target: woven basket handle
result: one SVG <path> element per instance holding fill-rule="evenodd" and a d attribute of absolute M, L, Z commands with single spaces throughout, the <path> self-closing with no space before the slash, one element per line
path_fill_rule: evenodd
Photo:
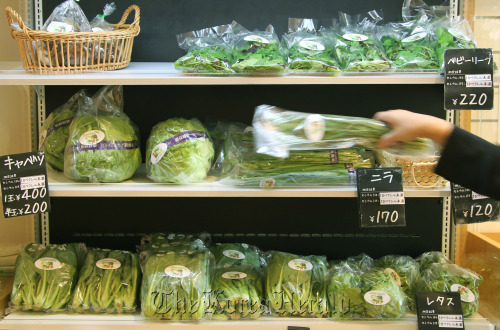
<path fill-rule="evenodd" d="M 131 27 L 135 29 L 139 29 L 140 15 L 140 8 L 136 5 L 130 5 L 125 11 L 121 19 L 117 25 L 123 25 L 127 19 L 132 10 L 135 11 L 135 15 L 134 20 L 131 24 Z"/>
<path fill-rule="evenodd" d="M 17 22 L 19 26 L 23 31 L 27 38 L 32 39 L 29 34 L 29 32 L 31 29 L 27 27 L 24 23 L 22 18 L 21 17 L 14 9 L 10 7 L 6 7 L 6 10 L 5 8 L 8 23 L 11 30 L 11 36 L 14 38 L 13 34 L 14 30 L 11 25 L 15 22 Z"/>
<path fill-rule="evenodd" d="M 435 186 L 439 183 L 440 180 L 439 179 L 434 182 L 434 184 L 430 185 L 422 185 L 416 180 L 415 173 L 415 167 L 417 166 L 433 164 L 437 164 L 437 160 L 436 162 L 428 163 L 430 162 L 414 163 L 412 161 L 411 166 L 411 172 L 413 181 L 420 187 L 425 188 L 431 188 Z"/>

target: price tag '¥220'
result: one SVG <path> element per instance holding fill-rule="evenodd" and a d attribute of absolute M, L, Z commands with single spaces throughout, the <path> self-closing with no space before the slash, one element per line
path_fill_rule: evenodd
<path fill-rule="evenodd" d="M 454 211 L 455 224 L 467 224 L 485 222 L 496 221 L 500 220 L 500 202 L 492 198 L 478 194 L 468 189 L 456 184 L 452 184 L 452 203 Z"/>
<path fill-rule="evenodd" d="M 360 227 L 401 227 L 406 225 L 405 218 L 405 201 L 402 183 L 402 173 L 401 168 L 361 168 L 357 170 L 357 182 L 360 222 Z"/>

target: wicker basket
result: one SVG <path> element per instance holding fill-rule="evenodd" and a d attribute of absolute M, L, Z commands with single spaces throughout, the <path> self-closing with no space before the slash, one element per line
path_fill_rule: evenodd
<path fill-rule="evenodd" d="M 415 186 L 427 188 L 446 185 L 447 180 L 446 180 L 433 172 L 439 160 L 439 156 L 430 156 L 422 159 L 422 158 L 417 159 L 413 157 L 400 156 L 384 151 L 377 151 L 375 154 L 377 163 L 383 167 L 401 167 L 402 171 L 402 177 L 403 185 L 408 186 Z"/>
<path fill-rule="evenodd" d="M 140 10 L 138 6 L 132 4 L 124 13 L 119 23 L 113 25 L 117 30 L 98 32 L 79 32 L 57 33 L 30 29 L 26 26 L 18 13 L 10 7 L 6 7 L 6 13 L 12 36 L 17 42 L 25 71 L 33 73 L 72 73 L 94 71 L 116 70 L 127 67 L 130 61 L 134 37 L 138 35 L 140 31 L 139 23 L 140 17 Z M 124 24 L 132 10 L 136 11 L 134 21 L 130 24 Z M 18 23 L 20 30 L 13 29 L 12 23 Z"/>

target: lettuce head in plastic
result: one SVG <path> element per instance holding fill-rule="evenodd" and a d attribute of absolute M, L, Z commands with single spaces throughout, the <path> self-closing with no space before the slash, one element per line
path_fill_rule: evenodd
<path fill-rule="evenodd" d="M 138 135 L 136 127 L 122 110 L 122 86 L 105 86 L 93 96 L 91 104 L 80 109 L 70 126 L 70 134 L 65 152 L 64 174 L 77 181 L 92 182 L 120 182 L 130 178 L 141 164 L 142 159 L 138 143 Z"/>
<path fill-rule="evenodd" d="M 214 151 L 213 144 L 206 129 L 198 120 L 194 119 L 173 118 L 168 120 L 161 122 L 154 126 L 148 139 L 146 147 L 146 166 L 147 176 L 156 182 L 173 183 L 189 183 L 202 181 L 206 176 L 211 166 L 214 155 Z"/>

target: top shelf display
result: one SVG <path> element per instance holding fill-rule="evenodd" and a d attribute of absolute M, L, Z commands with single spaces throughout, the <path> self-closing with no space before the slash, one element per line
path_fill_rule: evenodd
<path fill-rule="evenodd" d="M 240 75 L 224 75 L 190 74 L 182 73 L 176 70 L 171 62 L 133 62 L 126 68 L 114 71 L 93 72 L 70 74 L 35 74 L 27 73 L 22 67 L 20 63 L 0 62 L 0 85 L 129 85 L 300 85 L 309 84 L 313 85 L 326 84 L 444 84 L 443 76 L 435 73 L 397 73 L 393 72 L 377 73 L 358 73 L 342 74 L 337 76 L 327 75 L 272 75 L 244 76 Z"/>

